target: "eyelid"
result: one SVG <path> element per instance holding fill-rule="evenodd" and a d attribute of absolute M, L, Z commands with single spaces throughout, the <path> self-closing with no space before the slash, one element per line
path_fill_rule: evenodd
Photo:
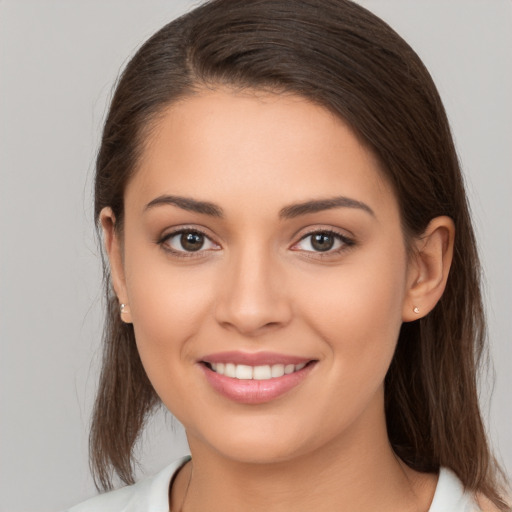
<path fill-rule="evenodd" d="M 316 257 L 326 257 L 338 254 L 354 246 L 356 242 L 352 237 L 346 235 L 346 234 L 331 227 L 314 227 L 316 228 L 311 228 L 306 232 L 301 235 L 298 241 L 294 243 L 290 249 L 307 253 Z M 334 249 L 330 249 L 326 251 L 319 251 L 299 249 L 293 249 L 301 242 L 307 238 L 316 234 L 327 234 L 334 237 L 342 243 L 341 247 Z"/>
<path fill-rule="evenodd" d="M 211 236 L 202 229 L 194 226 L 179 226 L 167 232 L 158 238 L 156 242 L 166 252 L 178 257 L 190 258 L 190 257 L 194 258 L 205 257 L 207 253 L 213 250 L 218 250 L 222 247 L 218 243 L 213 240 Z M 215 248 L 199 249 L 195 251 L 176 250 L 165 243 L 176 236 L 183 234 L 184 233 L 194 233 L 202 235 L 206 239 L 213 245 L 216 246 Z"/>

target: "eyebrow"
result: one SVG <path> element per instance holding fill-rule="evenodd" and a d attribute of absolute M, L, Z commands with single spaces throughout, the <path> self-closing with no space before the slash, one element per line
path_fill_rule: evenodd
<path fill-rule="evenodd" d="M 160 205 L 171 205 L 176 206 L 184 210 L 195 212 L 201 214 L 222 218 L 224 216 L 222 208 L 210 202 L 197 200 L 185 197 L 172 195 L 163 195 L 154 199 L 147 204 L 144 209 L 146 211 Z"/>
<path fill-rule="evenodd" d="M 343 196 L 323 199 L 311 200 L 286 206 L 279 211 L 279 219 L 291 219 L 303 215 L 315 213 L 326 210 L 343 207 L 363 210 L 373 216 L 375 216 L 374 212 L 366 203 Z M 201 201 L 187 197 L 171 195 L 163 195 L 154 199 L 147 204 L 144 209 L 146 211 L 157 206 L 166 205 L 176 206 L 184 210 L 219 218 L 223 218 L 224 214 L 223 209 L 219 206 L 207 201 Z"/>
<path fill-rule="evenodd" d="M 332 198 L 313 200 L 308 201 L 287 206 L 281 209 L 278 216 L 282 219 L 291 219 L 302 215 L 315 213 L 326 210 L 343 207 L 346 208 L 353 208 L 362 210 L 375 217 L 374 211 L 366 204 L 357 200 L 342 196 L 338 196 Z"/>

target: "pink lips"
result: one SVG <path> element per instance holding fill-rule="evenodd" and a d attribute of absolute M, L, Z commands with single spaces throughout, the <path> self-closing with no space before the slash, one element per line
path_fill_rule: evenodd
<path fill-rule="evenodd" d="M 249 353 L 233 351 L 213 354 L 203 357 L 200 362 L 200 366 L 209 384 L 219 393 L 230 400 L 243 404 L 262 404 L 273 400 L 283 395 L 301 383 L 307 376 L 315 365 L 315 361 L 305 358 L 279 354 L 269 352 Z M 277 377 L 264 380 L 240 379 L 216 373 L 210 366 L 211 363 L 231 363 L 237 365 L 259 366 L 280 364 L 285 365 L 294 365 L 307 364 L 302 369 Z"/>
<path fill-rule="evenodd" d="M 251 353 L 235 351 L 231 351 L 229 352 L 215 353 L 202 358 L 202 361 L 209 363 L 218 363 L 220 362 L 238 364 L 242 364 L 254 366 L 260 365 L 289 364 L 297 364 L 306 363 L 311 360 L 306 358 L 273 353 L 274 352 L 261 352 Z"/>

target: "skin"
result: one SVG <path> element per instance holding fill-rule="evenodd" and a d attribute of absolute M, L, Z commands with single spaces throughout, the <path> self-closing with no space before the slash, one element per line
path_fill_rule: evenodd
<path fill-rule="evenodd" d="M 432 220 L 423 236 L 412 241 L 412 252 L 406 250 L 396 197 L 372 153 L 339 118 L 300 97 L 249 91 L 242 93 L 223 89 L 202 92 L 169 107 L 160 117 L 145 146 L 138 169 L 126 188 L 123 238 L 115 229 L 116 220 L 108 207 L 101 215 L 114 286 L 120 302 L 127 304 L 122 320 L 133 323 L 140 356 L 151 382 L 167 408 L 184 424 L 194 461 L 179 472 L 170 496 L 171 508 L 189 510 L 340 511 L 428 510 L 435 488 L 436 476 L 416 473 L 399 461 L 390 447 L 385 427 L 383 382 L 395 348 L 401 324 L 427 314 L 442 296 L 452 256 L 454 230 L 452 221 L 444 216 Z M 239 404 L 220 395 L 208 384 L 198 361 L 207 354 L 232 350 L 278 352 L 317 361 L 306 379 L 282 397 L 260 405 Z M 370 208 L 337 207 L 284 219 L 278 213 L 291 204 L 343 195 Z M 146 205 L 165 194 L 211 202 L 223 209 L 223 218 L 190 211 L 171 204 Z M 177 229 L 198 229 L 208 236 L 202 250 L 181 257 L 171 249 L 186 255 L 178 236 L 162 240 Z M 311 244 L 310 232 L 334 231 L 340 235 L 331 251 L 318 252 Z"/>

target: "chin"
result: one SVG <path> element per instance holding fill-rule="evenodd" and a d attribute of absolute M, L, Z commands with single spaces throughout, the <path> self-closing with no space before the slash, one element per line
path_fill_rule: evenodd
<path fill-rule="evenodd" d="M 201 454 L 204 450 L 212 452 L 223 458 L 243 464 L 259 464 L 263 465 L 280 463 L 289 461 L 319 450 L 323 444 L 328 444 L 330 440 L 318 435 L 320 428 L 312 429 L 307 427 L 307 421 L 288 421 L 283 418 L 264 421 L 260 418 L 245 418 L 240 421 L 231 421 L 227 419 L 214 427 L 210 422 L 208 431 L 200 433 L 187 431 L 192 456 Z"/>

